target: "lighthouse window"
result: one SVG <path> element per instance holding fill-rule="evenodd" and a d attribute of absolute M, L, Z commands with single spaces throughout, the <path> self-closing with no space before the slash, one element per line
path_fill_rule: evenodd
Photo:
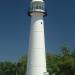
<path fill-rule="evenodd" d="M 42 22 L 41 23 L 42 25 Z"/>
<path fill-rule="evenodd" d="M 36 8 L 37 9 L 39 9 L 37 5 Z"/>

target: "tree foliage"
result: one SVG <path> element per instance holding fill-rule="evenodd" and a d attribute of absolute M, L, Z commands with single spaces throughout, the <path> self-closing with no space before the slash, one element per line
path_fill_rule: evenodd
<path fill-rule="evenodd" d="M 63 46 L 62 48 L 61 46 L 60 52 L 62 53 L 56 54 L 47 53 L 46 60 L 47 58 L 47 69 L 50 75 L 54 75 L 52 74 L 59 75 L 75 75 L 75 49 L 72 53 L 72 50 L 65 46 Z M 0 75 L 25 75 L 26 73 L 27 58 L 26 56 L 22 56 L 19 60 L 18 63 L 13 63 L 8 61 L 2 62 L 0 62 Z"/>

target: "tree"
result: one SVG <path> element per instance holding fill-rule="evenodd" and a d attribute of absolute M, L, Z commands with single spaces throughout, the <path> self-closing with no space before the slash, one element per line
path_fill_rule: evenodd
<path fill-rule="evenodd" d="M 62 46 L 60 50 L 61 52 L 61 53 L 56 55 L 56 54 L 49 53 L 45 54 L 48 56 L 46 56 L 47 62 L 47 69 L 50 74 L 51 75 L 55 74 L 56 75 L 75 75 L 75 49 L 72 53 L 71 51 L 72 51 L 69 47 L 65 46 Z M 0 62 L 0 75 L 16 75 L 17 72 L 17 75 L 25 75 L 26 73 L 27 58 L 27 56 L 23 56 L 19 59 L 18 63 L 13 63 L 8 61 L 2 62 Z"/>
<path fill-rule="evenodd" d="M 26 73 L 26 69 L 27 61 L 27 57 L 26 56 L 22 56 L 19 60 L 19 62 L 17 64 L 17 74 L 20 75 L 25 75 Z"/>
<path fill-rule="evenodd" d="M 74 61 L 73 63 L 73 59 L 71 55 L 70 49 L 67 47 L 65 46 L 61 48 L 61 52 L 60 59 L 58 62 L 58 65 L 60 69 L 59 75 L 72 75 L 70 74 L 74 75 L 73 67 L 74 69 L 73 65 Z"/>
<path fill-rule="evenodd" d="M 0 65 L 0 74 L 3 75 L 11 75 L 13 72 L 14 74 L 14 72 L 16 65 L 13 63 L 5 61 L 6 62 L 1 62 Z"/>

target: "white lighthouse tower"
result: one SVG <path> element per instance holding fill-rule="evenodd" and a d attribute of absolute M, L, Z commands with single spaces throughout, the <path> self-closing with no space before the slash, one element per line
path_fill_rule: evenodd
<path fill-rule="evenodd" d="M 29 45 L 28 54 L 27 67 L 27 71 L 26 75 L 48 75 L 48 73 L 46 67 L 46 58 L 45 47 L 45 43 L 44 28 L 44 23 L 43 16 L 46 16 L 45 5 L 45 4 L 44 0 L 32 0 L 30 4 L 31 4 L 30 7 L 28 14 L 30 17 L 31 15 L 31 25 L 30 36 Z"/>

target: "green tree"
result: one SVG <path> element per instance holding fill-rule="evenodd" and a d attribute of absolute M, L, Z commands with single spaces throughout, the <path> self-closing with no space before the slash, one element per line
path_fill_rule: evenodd
<path fill-rule="evenodd" d="M 74 75 L 73 66 L 73 59 L 71 55 L 70 49 L 67 47 L 65 46 L 61 48 L 61 51 L 60 60 L 58 60 L 58 65 L 60 69 L 60 72 L 56 74 L 61 75 Z"/>
<path fill-rule="evenodd" d="M 25 75 L 26 74 L 26 70 L 27 60 L 26 56 L 22 56 L 17 64 L 17 74 L 20 75 Z"/>
<path fill-rule="evenodd" d="M 13 63 L 5 61 L 6 62 L 1 62 L 0 65 L 0 74 L 3 75 L 10 75 L 14 72 L 16 65 Z"/>

